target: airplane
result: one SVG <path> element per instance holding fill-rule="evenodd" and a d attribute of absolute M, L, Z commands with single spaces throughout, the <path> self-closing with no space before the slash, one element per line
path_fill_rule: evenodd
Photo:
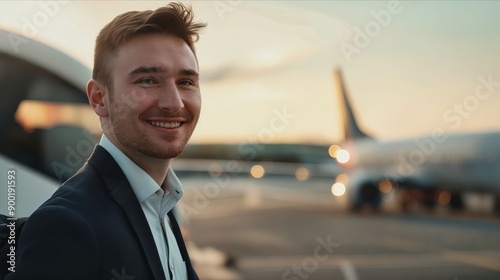
<path fill-rule="evenodd" d="M 53 194 L 62 182 L 74 174 L 83 164 L 92 151 L 97 139 L 91 132 L 98 124 L 97 119 L 92 119 L 92 112 L 88 104 L 85 88 L 91 74 L 90 69 L 77 60 L 50 46 L 2 26 L 0 30 L 0 129 L 2 137 L 0 139 L 0 179 L 4 182 L 9 182 L 8 188 L 3 188 L 0 197 L 0 213 L 4 214 L 9 209 L 15 210 L 10 213 L 18 217 L 28 216 Z"/>
<path fill-rule="evenodd" d="M 376 210 L 380 209 L 385 195 L 398 191 L 399 206 L 406 212 L 413 205 L 422 205 L 426 208 L 433 208 L 440 204 L 455 210 L 463 210 L 466 206 L 464 195 L 468 193 L 487 194 L 494 197 L 493 210 L 496 214 L 500 214 L 500 131 L 495 131 L 472 133 L 446 133 L 438 131 L 426 136 L 416 138 L 390 141 L 379 141 L 362 130 L 359 126 L 352 107 L 341 70 L 337 69 L 333 72 L 337 88 L 344 134 L 341 146 L 332 145 L 331 155 L 337 158 L 342 172 L 336 178 L 335 183 L 332 187 L 332 193 L 337 196 L 347 196 L 348 207 L 353 211 L 358 211 L 367 206 Z"/>

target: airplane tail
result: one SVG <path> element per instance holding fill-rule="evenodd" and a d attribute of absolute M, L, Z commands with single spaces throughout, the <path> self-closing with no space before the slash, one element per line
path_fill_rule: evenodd
<path fill-rule="evenodd" d="M 354 116 L 350 101 L 346 90 L 342 74 L 340 69 L 337 69 L 334 74 L 337 86 L 341 115 L 344 127 L 344 141 L 353 139 L 372 138 L 372 137 L 363 132 L 359 127 Z"/>

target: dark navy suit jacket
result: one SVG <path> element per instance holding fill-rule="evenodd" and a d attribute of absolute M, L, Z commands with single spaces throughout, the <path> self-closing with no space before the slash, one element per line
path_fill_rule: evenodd
<path fill-rule="evenodd" d="M 164 272 L 150 228 L 140 205 L 128 181 L 118 165 L 107 151 L 100 146 L 96 146 L 95 150 L 83 168 L 59 188 L 52 197 L 30 216 L 21 233 L 16 256 L 16 272 L 9 274 L 6 279 L 11 280 L 17 279 L 84 280 L 102 279 L 109 280 L 132 280 L 165 279 Z M 198 279 L 190 261 L 175 216 L 170 212 L 171 225 L 185 263 L 189 280 Z"/>

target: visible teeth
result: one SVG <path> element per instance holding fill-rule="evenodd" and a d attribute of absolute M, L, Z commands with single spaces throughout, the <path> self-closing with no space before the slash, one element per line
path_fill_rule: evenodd
<path fill-rule="evenodd" d="M 165 128 L 174 128 L 179 127 L 181 123 L 179 122 L 166 123 L 166 122 L 151 121 L 149 123 L 155 126 Z"/>

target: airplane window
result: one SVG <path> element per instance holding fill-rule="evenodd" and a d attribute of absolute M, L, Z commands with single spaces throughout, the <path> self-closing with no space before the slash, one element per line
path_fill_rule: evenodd
<path fill-rule="evenodd" d="M 68 83 L 59 77 L 42 68 L 15 57 L 0 53 L 0 127 L 2 134 L 0 141 L 0 153 L 22 164 L 60 180 L 64 180 L 80 167 L 73 164 L 68 167 L 64 159 L 72 147 L 84 140 L 94 145 L 94 140 L 100 133 L 99 121 L 89 106 L 85 92 Z M 60 163 L 59 169 L 54 167 L 54 163 Z"/>
<path fill-rule="evenodd" d="M 77 125 L 85 127 L 96 135 L 100 133 L 100 128 L 98 118 L 93 111 L 88 105 L 67 103 L 51 102 L 24 100 L 20 104 L 15 114 L 15 119 L 25 130 L 30 131 L 38 129 L 47 129 L 57 125 Z"/>

